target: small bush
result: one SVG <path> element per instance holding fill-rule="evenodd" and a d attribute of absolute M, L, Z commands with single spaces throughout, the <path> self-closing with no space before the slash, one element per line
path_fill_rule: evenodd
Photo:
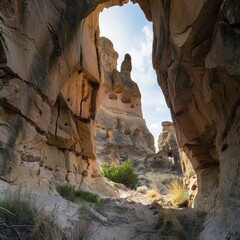
<path fill-rule="evenodd" d="M 170 209 L 162 208 L 161 210 L 160 208 L 159 220 L 156 227 L 157 231 L 158 238 L 156 239 L 169 240 L 178 240 L 199 239 L 199 236 L 200 232 L 203 230 L 206 214 L 207 213 L 196 211 L 193 209 L 188 208 L 180 211 L 175 209 Z"/>
<path fill-rule="evenodd" d="M 117 166 L 113 163 L 110 164 L 110 165 L 107 163 L 103 163 L 102 166 L 101 174 L 107 178 L 117 183 L 121 183 L 128 187 L 133 188 L 131 189 L 135 188 L 138 181 L 138 179 L 133 167 L 132 161 L 131 160 L 127 160 L 129 161 L 124 162 L 118 166 Z"/>
<path fill-rule="evenodd" d="M 64 198 L 67 200 L 72 201 L 76 200 L 75 199 L 74 194 L 75 190 L 74 187 L 70 186 L 57 186 L 56 189 L 59 194 Z"/>
<path fill-rule="evenodd" d="M 68 186 L 58 186 L 57 189 L 58 192 L 61 196 L 70 201 L 74 201 L 73 202 L 78 200 L 82 200 L 93 203 L 98 204 L 100 203 L 100 199 L 98 195 L 90 192 L 79 190 L 75 190 L 74 187 Z"/>
<path fill-rule="evenodd" d="M 187 200 L 188 198 L 188 193 L 186 189 L 184 189 L 182 181 L 179 179 L 172 179 L 167 185 L 167 189 L 168 193 L 171 197 L 172 204 L 176 206 L 181 203 Z"/>

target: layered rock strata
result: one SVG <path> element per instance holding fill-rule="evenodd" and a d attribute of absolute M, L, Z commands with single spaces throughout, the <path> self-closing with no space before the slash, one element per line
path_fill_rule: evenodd
<path fill-rule="evenodd" d="M 79 186 L 84 184 L 83 178 L 91 181 L 99 175 L 95 157 L 94 139 L 95 131 L 95 117 L 98 104 L 98 91 L 100 83 L 100 70 L 98 58 L 98 41 L 99 37 L 98 18 L 99 11 L 104 7 L 116 4 L 120 5 L 127 1 L 112 1 L 102 5 L 94 1 L 40 1 L 4 1 L 0 1 L 0 178 L 8 182 L 25 183 L 50 191 L 56 183 L 61 184 L 69 184 Z"/>
<path fill-rule="evenodd" d="M 1 0 L 0 5 L 0 99 L 1 106 L 0 113 L 0 178 L 13 182 L 21 175 L 23 180 L 26 175 L 21 170 L 24 165 L 41 164 L 47 169 L 47 163 L 40 150 L 44 144 L 61 152 L 65 151 L 71 152 L 81 163 L 81 158 L 87 159 L 93 158 L 93 144 L 94 117 L 97 106 L 96 96 L 99 85 L 99 64 L 97 55 L 98 23 L 97 19 L 99 11 L 103 8 L 128 2 L 117 0 L 106 0 L 96 1 L 92 0 L 54 1 L 13 1 Z M 212 210 L 213 214 L 201 236 L 202 239 L 237 239 L 240 235 L 239 203 L 240 185 L 239 177 L 240 155 L 240 138 L 239 134 L 240 124 L 240 98 L 239 94 L 240 84 L 239 60 L 240 56 L 239 12 L 240 2 L 235 0 L 194 1 L 172 0 L 133 0 L 139 3 L 149 21 L 153 21 L 153 64 L 168 105 L 170 107 L 178 138 L 179 147 L 183 148 L 192 163 L 198 179 L 198 194 L 195 200 L 195 206 L 204 211 Z M 77 135 L 74 129 L 56 137 L 61 140 L 56 146 L 49 138 L 50 126 L 54 120 L 52 111 L 58 107 L 69 112 L 68 119 L 76 125 L 80 125 Z M 64 84 L 68 85 L 67 89 L 74 91 L 75 85 L 71 87 L 70 79 L 75 75 L 81 79 L 81 89 L 87 88 L 79 98 L 81 110 L 76 110 L 79 100 L 74 106 L 74 100 L 63 90 Z M 59 135 L 63 127 L 56 126 Z M 79 144 L 84 149 L 79 153 Z M 73 138 L 77 140 L 70 144 Z"/>
<path fill-rule="evenodd" d="M 138 86 L 131 78 L 131 72 L 132 68 L 130 55 L 126 53 L 124 60 L 121 65 L 121 71 L 116 70 L 118 54 L 115 52 L 112 42 L 106 38 L 102 37 L 99 42 L 99 48 L 101 68 L 101 75 L 100 104 L 96 118 L 96 142 L 97 158 L 100 165 L 103 162 L 114 162 L 119 164 L 121 160 L 126 160 L 129 158 L 133 160 L 144 159 L 148 154 L 153 154 L 155 150 L 154 143 L 154 139 L 151 133 L 150 133 L 142 116 L 141 103 L 141 95 Z"/>
<path fill-rule="evenodd" d="M 151 1 L 137 0 L 148 19 L 153 22 L 153 64 L 168 105 L 171 110 L 179 145 L 185 151 L 191 162 L 198 178 L 198 193 L 195 199 L 195 206 L 204 211 L 214 211 L 213 216 L 208 222 L 207 226 L 201 235 L 201 239 L 236 239 L 240 237 L 239 228 L 239 194 L 240 184 L 239 180 L 240 152 L 240 137 L 239 133 L 240 125 L 240 97 L 239 93 L 240 85 L 239 59 L 240 55 L 239 11 L 240 3 L 236 1 L 225 0 L 205 1 L 192 1 L 187 3 L 183 1 Z"/>

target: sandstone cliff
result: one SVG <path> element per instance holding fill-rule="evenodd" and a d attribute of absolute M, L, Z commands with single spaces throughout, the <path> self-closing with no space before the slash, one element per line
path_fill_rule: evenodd
<path fill-rule="evenodd" d="M 239 61 L 240 53 L 239 43 L 240 39 L 239 28 L 239 1 L 222 0 L 208 1 L 192 1 L 187 3 L 183 1 L 149 1 L 139 0 L 133 2 L 138 2 L 149 20 L 153 22 L 154 37 L 153 44 L 153 64 L 168 105 L 171 110 L 179 145 L 187 154 L 197 175 L 198 181 L 198 193 L 195 200 L 195 206 L 202 210 L 214 212 L 201 236 L 202 239 L 235 239 L 239 238 L 240 234 L 236 229 L 240 228 L 239 209 L 237 208 L 239 199 L 239 167 L 240 163 L 239 144 L 240 113 L 239 109 L 240 103 Z M 234 215 L 235 219 L 234 224 L 231 220 Z"/>
<path fill-rule="evenodd" d="M 0 178 L 10 182 L 17 181 L 28 181 L 37 175 L 37 184 L 49 187 L 56 173 L 63 180 L 68 174 L 68 179 L 78 179 L 82 171 L 78 167 L 79 163 L 89 166 L 94 158 L 93 140 L 96 109 L 98 108 L 99 66 L 97 50 L 98 34 L 98 13 L 103 8 L 128 2 L 118 0 L 28 1 L 13 1 L 1 0 L 0 5 L 0 121 Z M 204 211 L 212 210 L 212 214 L 200 239 L 238 239 L 240 226 L 239 196 L 240 192 L 239 170 L 240 162 L 240 131 L 240 97 L 239 93 L 240 83 L 239 60 L 240 56 L 239 11 L 240 3 L 236 0 L 191 1 L 175 0 L 133 0 L 139 3 L 149 21 L 153 21 L 153 65 L 157 73 L 159 83 L 163 90 L 174 121 L 179 145 L 187 154 L 197 175 L 198 183 L 198 194 L 195 200 L 195 206 Z M 46 151 L 51 157 L 46 156 Z"/>
<path fill-rule="evenodd" d="M 95 117 L 98 104 L 99 75 L 100 75 L 97 44 L 99 39 L 98 14 L 102 8 L 114 4 L 121 5 L 124 1 L 112 1 L 100 6 L 96 1 L 59 1 L 4 1 L 0 1 L 0 178 L 9 182 L 24 183 L 50 191 L 58 184 L 84 185 L 84 178 L 91 182 L 98 176 L 98 167 L 95 160 L 94 138 L 95 130 Z"/>
<path fill-rule="evenodd" d="M 126 160 L 129 158 L 133 160 L 144 159 L 148 154 L 153 154 L 155 150 L 154 143 L 154 139 L 151 133 L 150 133 L 142 116 L 141 103 L 141 95 L 137 85 L 134 81 L 131 80 L 131 72 L 132 68 L 130 55 L 126 54 L 123 62 L 121 65 L 121 69 L 120 73 L 116 68 L 118 55 L 113 48 L 111 41 L 106 38 L 102 37 L 99 42 L 99 48 L 101 68 L 101 76 L 100 103 L 96 119 L 96 149 L 97 159 L 100 165 L 103 162 L 114 162 L 119 164 L 121 160 Z"/>

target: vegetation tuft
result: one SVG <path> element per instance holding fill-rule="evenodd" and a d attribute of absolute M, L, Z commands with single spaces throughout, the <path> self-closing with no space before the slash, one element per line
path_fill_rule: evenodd
<path fill-rule="evenodd" d="M 199 234 L 202 230 L 204 221 L 206 214 L 202 212 L 199 212 L 189 208 L 184 210 L 168 209 L 162 208 L 160 212 L 159 219 L 159 221 L 156 227 L 157 231 L 158 239 L 167 240 L 179 240 L 198 239 Z"/>
<path fill-rule="evenodd" d="M 158 231 L 158 235 L 159 239 L 170 240 L 186 240 L 186 237 L 185 232 L 182 225 L 173 211 L 166 209 L 162 209 L 160 216 L 158 226 L 157 224 Z"/>
<path fill-rule="evenodd" d="M 103 163 L 102 166 L 101 174 L 105 177 L 109 179 L 114 182 L 123 184 L 128 187 L 133 188 L 131 189 L 135 188 L 138 181 L 138 178 L 134 170 L 133 165 L 131 160 L 129 158 L 129 160 L 124 162 L 118 166 L 117 166 L 113 163 L 110 164 L 110 165 L 107 163 Z"/>
<path fill-rule="evenodd" d="M 170 180 L 168 184 L 167 185 L 167 189 L 168 193 L 171 197 L 171 201 L 174 206 L 176 206 L 181 203 L 187 200 L 188 198 L 188 192 L 183 186 L 182 180 L 181 180 L 177 178 L 176 179 Z"/>
<path fill-rule="evenodd" d="M 3 197 L 0 201 L 0 222 L 1 224 L 0 239 L 23 239 L 38 240 L 42 239 L 49 240 L 59 240 L 66 239 L 64 235 L 57 226 L 52 219 L 51 214 L 47 214 L 43 210 L 39 210 L 36 206 L 37 202 L 36 198 L 31 192 L 23 191 L 21 186 L 17 189 L 13 190 L 9 188 L 5 191 L 4 199 Z"/>
<path fill-rule="evenodd" d="M 32 202 L 34 201 L 34 198 L 31 193 L 30 193 L 25 192 L 23 195 L 21 187 L 16 190 L 17 191 L 12 191 L 8 188 L 5 192 L 5 196 L 4 198 L 0 200 L 0 212 L 1 220 L 8 222 L 15 225 L 29 225 L 33 224 L 37 213 L 37 209 L 33 206 Z"/>
<path fill-rule="evenodd" d="M 85 200 L 83 201 L 90 202 L 95 204 L 99 204 L 100 203 L 100 199 L 98 195 L 90 192 L 79 190 L 75 190 L 74 187 L 70 186 L 58 186 L 57 189 L 58 193 L 64 198 L 70 201 L 75 202 L 81 200 Z"/>

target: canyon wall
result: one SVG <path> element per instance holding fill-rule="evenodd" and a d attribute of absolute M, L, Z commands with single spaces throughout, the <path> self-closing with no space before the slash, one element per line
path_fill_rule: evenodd
<path fill-rule="evenodd" d="M 146 123 L 142 116 L 141 103 L 141 94 L 137 85 L 131 78 L 131 73 L 132 67 L 130 54 L 126 54 L 124 60 L 121 65 L 121 71 L 117 71 L 117 63 L 118 53 L 114 50 L 112 42 L 108 38 L 101 37 L 99 41 L 99 51 L 101 70 L 101 86 L 99 100 L 100 103 L 96 118 L 96 156 L 100 166 L 102 162 L 114 162 L 118 164 L 122 161 L 129 159 L 136 160 L 144 160 L 146 156 L 155 153 L 154 138 L 147 128 Z"/>
<path fill-rule="evenodd" d="M 9 182 L 24 181 L 29 182 L 32 177 L 38 175 L 37 184 L 50 188 L 52 179 L 58 178 L 76 184 L 89 166 L 94 166 L 95 158 L 93 141 L 96 110 L 98 106 L 98 93 L 100 73 L 97 47 L 98 41 L 98 13 L 102 8 L 124 3 L 128 1 L 113 0 L 33 1 L 13 1 L 1 0 L 0 6 L 0 178 Z M 157 73 L 158 80 L 172 114 L 180 147 L 184 150 L 191 161 L 198 178 L 198 194 L 195 200 L 195 206 L 204 211 L 214 211 L 201 235 L 201 239 L 238 239 L 240 226 L 239 196 L 240 192 L 240 120 L 240 69 L 240 33 L 239 28 L 240 20 L 239 13 L 240 3 L 236 0 L 191 1 L 177 0 L 133 0 L 139 3 L 149 21 L 153 21 L 153 65 Z M 82 168 L 80 163 L 87 167 Z"/>
<path fill-rule="evenodd" d="M 209 211 L 215 209 L 214 213 L 201 237 L 205 239 L 237 239 L 240 235 L 238 230 L 240 222 L 239 205 L 240 183 L 239 179 L 240 165 L 240 94 L 240 61 L 240 50 L 239 46 L 240 40 L 239 26 L 240 22 L 239 11 L 240 5 L 239 1 L 222 0 L 208 1 L 183 1 L 175 0 L 149 1 L 137 0 L 148 19 L 153 22 L 153 65 L 157 73 L 159 84 L 163 91 L 174 122 L 180 147 L 184 150 L 191 161 L 198 178 L 198 193 L 195 199 L 195 206 L 202 210 Z"/>
<path fill-rule="evenodd" d="M 94 140 L 95 130 L 95 117 L 98 104 L 98 91 L 100 83 L 100 71 L 97 46 L 99 37 L 98 16 L 100 10 L 104 7 L 115 5 L 120 5 L 127 1 L 113 0 L 103 5 L 104 1 L 53 1 L 10 1 L 2 0 L 0 4 L 0 178 L 8 182 L 29 184 L 50 191 L 54 188 L 55 184 L 69 184 L 79 186 L 83 184 L 83 178 L 95 178 L 99 177 L 95 156 Z"/>

